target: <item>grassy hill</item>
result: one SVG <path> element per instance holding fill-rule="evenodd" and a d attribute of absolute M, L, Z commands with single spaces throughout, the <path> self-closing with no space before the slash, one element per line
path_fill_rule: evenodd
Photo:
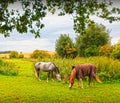
<path fill-rule="evenodd" d="M 30 59 L 5 59 L 5 61 L 14 63 L 18 69 L 19 70 L 19 74 L 16 76 L 9 76 L 1 75 L 0 73 L 0 103 L 119 103 L 120 99 L 120 82 L 118 81 L 113 81 L 115 82 L 108 81 L 104 82 L 101 84 L 96 83 L 96 86 L 91 85 L 91 87 L 87 87 L 87 83 L 88 82 L 84 81 L 84 89 L 78 88 L 78 82 L 79 81 L 75 80 L 75 83 L 72 89 L 70 89 L 68 88 L 69 82 L 65 82 L 63 79 L 60 83 L 56 79 L 53 81 L 50 79 L 48 83 L 46 81 L 47 76 L 46 72 L 42 72 L 41 74 L 41 78 L 44 74 L 44 78 L 42 78 L 42 81 L 37 80 L 34 75 L 34 63 L 37 61 Z M 69 70 L 71 65 L 72 65 L 70 61 L 72 60 L 66 60 L 62 62 L 62 60 L 57 60 L 56 64 L 61 68 L 60 72 L 62 73 L 62 70 L 65 70 L 68 66 Z M 77 59 L 71 62 L 75 63 L 78 62 L 79 59 Z M 84 61 L 84 59 L 80 59 L 80 60 Z M 69 64 L 69 65 L 67 64 L 68 62 Z"/>

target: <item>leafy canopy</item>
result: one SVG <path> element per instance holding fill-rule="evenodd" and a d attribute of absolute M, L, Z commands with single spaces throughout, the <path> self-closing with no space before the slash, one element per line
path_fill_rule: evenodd
<path fill-rule="evenodd" d="M 6 0 L 6 2 L 4 1 L 0 1 L 0 33 L 4 34 L 5 37 L 9 36 L 9 33 L 14 29 L 15 29 L 20 33 L 25 33 L 30 32 L 36 35 L 35 36 L 35 37 L 39 37 L 40 35 L 40 28 L 41 30 L 44 26 L 44 24 L 42 22 L 43 17 L 45 17 L 46 13 L 46 11 L 45 11 L 47 8 L 45 4 L 42 2 L 44 1 L 38 0 L 33 1 L 29 0 Z M 15 8 L 16 7 L 18 6 L 18 8 Z M 22 9 L 19 8 L 20 6 Z"/>
<path fill-rule="evenodd" d="M 80 35 L 77 36 L 76 41 L 76 46 L 78 53 L 78 55 L 82 56 L 86 56 L 87 53 L 87 57 L 89 53 L 90 55 L 88 56 L 91 56 L 96 55 L 97 49 L 99 46 L 102 46 L 106 44 L 110 44 L 109 30 L 106 30 L 105 26 L 101 24 L 100 25 L 93 23 L 91 23 L 85 30 L 84 34 Z"/>
<path fill-rule="evenodd" d="M 83 32 L 86 27 L 91 21 L 90 17 L 91 15 L 95 15 L 99 17 L 103 18 L 109 21 L 110 22 L 116 21 L 120 21 L 120 15 L 119 17 L 120 12 L 120 8 L 114 7 L 113 6 L 113 2 L 116 2 L 115 0 L 112 2 L 109 0 L 5 0 L 1 0 L 0 3 L 0 32 L 2 35 L 3 33 L 5 37 L 10 36 L 10 32 L 14 30 L 15 29 L 20 33 L 25 33 L 30 32 L 36 35 L 34 36 L 36 37 L 40 37 L 40 31 L 44 26 L 43 22 L 42 24 L 42 20 L 46 15 L 46 14 L 48 11 L 54 14 L 56 11 L 60 11 L 58 15 L 62 15 L 69 14 L 73 15 L 74 25 L 74 30 L 79 34 Z M 21 9 L 17 8 L 14 7 L 18 7 L 16 6 L 21 7 Z M 120 1 L 117 1 L 118 5 L 119 4 Z"/>
<path fill-rule="evenodd" d="M 63 58 L 65 57 L 66 58 L 72 57 L 73 58 L 76 56 L 77 52 L 74 46 L 74 44 L 69 36 L 70 35 L 65 34 L 61 34 L 59 38 L 58 39 L 57 41 L 56 39 L 56 43 L 55 48 L 58 55 Z"/>

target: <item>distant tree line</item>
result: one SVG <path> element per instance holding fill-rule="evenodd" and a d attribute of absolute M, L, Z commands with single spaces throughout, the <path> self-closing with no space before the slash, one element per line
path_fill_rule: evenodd
<path fill-rule="evenodd" d="M 49 52 L 44 50 L 37 50 L 39 49 L 35 50 L 30 54 L 29 55 L 30 58 L 39 59 L 47 58 L 51 58 L 52 56 L 52 58 L 56 56 L 56 53 L 53 52 L 53 55 L 49 54 Z M 17 51 L 12 51 L 9 53 L 9 57 L 10 59 L 15 58 L 24 58 L 25 57 L 23 53 L 22 52 L 18 53 Z"/>
<path fill-rule="evenodd" d="M 7 54 L 11 52 L 12 51 L 0 51 L 0 54 Z"/>

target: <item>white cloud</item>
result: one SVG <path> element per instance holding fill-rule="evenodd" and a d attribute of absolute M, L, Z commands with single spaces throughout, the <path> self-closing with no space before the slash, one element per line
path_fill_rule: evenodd
<path fill-rule="evenodd" d="M 53 26 L 51 25 L 56 26 L 58 27 L 62 25 L 63 27 L 66 26 L 70 26 L 68 25 L 73 23 L 72 15 L 71 17 L 71 15 L 59 16 L 56 14 L 53 15 L 49 13 L 43 20 L 43 21 L 46 25 L 50 25 Z"/>
<path fill-rule="evenodd" d="M 37 49 L 41 50 L 39 49 L 48 50 L 48 49 L 51 50 L 53 49 L 52 46 L 51 42 L 46 38 L 47 39 L 32 39 L 28 40 L 14 41 L 7 41 L 4 43 L 5 42 L 0 42 L 1 49 L 2 51 L 7 50 L 15 50 L 21 52 L 21 51 L 24 52 L 31 52 Z"/>
<path fill-rule="evenodd" d="M 120 42 L 120 37 L 115 37 L 111 39 L 111 44 L 113 45 L 117 43 L 119 40 Z"/>

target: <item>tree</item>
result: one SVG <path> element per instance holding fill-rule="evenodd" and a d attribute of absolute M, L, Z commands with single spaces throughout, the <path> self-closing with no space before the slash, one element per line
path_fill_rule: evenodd
<path fill-rule="evenodd" d="M 115 0 L 112 2 L 107 0 L 66 0 L 5 0 L 3 1 L 4 0 L 0 1 L 0 32 L 2 35 L 3 33 L 5 37 L 9 36 L 10 32 L 14 30 L 15 28 L 19 33 L 23 33 L 30 32 L 36 35 L 35 36 L 35 37 L 39 37 L 40 35 L 40 31 L 44 26 L 43 22 L 42 24 L 42 19 L 46 16 L 47 10 L 52 13 L 54 14 L 58 9 L 60 11 L 58 15 L 62 15 L 69 14 L 73 15 L 74 25 L 74 30 L 79 34 L 83 32 L 86 27 L 91 21 L 90 17 L 91 15 L 95 15 L 104 19 L 108 20 L 109 22 L 118 21 L 120 20 L 119 13 L 120 15 L 120 8 L 114 7 L 112 3 L 116 1 Z M 22 11 L 15 8 L 9 8 L 11 7 L 9 6 L 14 7 L 14 5 L 19 5 L 22 9 Z M 120 4 L 119 1 L 117 1 L 119 5 Z"/>
<path fill-rule="evenodd" d="M 72 44 L 68 43 L 64 46 L 66 47 L 64 48 L 66 52 L 66 57 L 69 58 L 73 58 L 77 56 L 77 51 L 73 43 Z"/>
<path fill-rule="evenodd" d="M 59 53 L 57 54 L 63 58 L 66 57 L 67 58 L 71 57 L 75 57 L 77 53 L 73 43 L 69 36 L 70 35 L 63 34 L 62 33 L 57 41 L 56 39 L 56 46 L 55 44 L 56 49 L 55 47 L 57 53 Z"/>
<path fill-rule="evenodd" d="M 7 0 L 3 1 L 0 1 L 0 33 L 4 34 L 5 37 L 9 36 L 10 32 L 14 30 L 15 29 L 20 33 L 25 33 L 30 32 L 36 35 L 35 36 L 35 37 L 39 37 L 40 35 L 40 28 L 41 30 L 44 26 L 44 25 L 41 21 L 46 14 L 46 11 L 45 11 L 47 8 L 45 4 L 42 2 L 45 0 L 34 0 L 36 1 L 28 0 Z M 15 6 L 18 5 L 22 8 L 22 10 L 18 9 L 17 9 L 13 6 Z M 11 9 L 10 6 L 10 5 L 12 5 Z"/>
<path fill-rule="evenodd" d="M 111 56 L 117 59 L 120 59 L 120 40 L 114 47 L 114 48 L 111 55 L 113 55 Z"/>
<path fill-rule="evenodd" d="M 95 56 L 98 55 L 98 47 L 95 46 L 97 45 L 91 45 L 91 46 L 85 49 L 84 51 L 84 55 L 87 57 L 91 56 Z"/>
<path fill-rule="evenodd" d="M 86 54 L 90 56 L 92 56 L 96 55 L 96 51 L 99 46 L 102 46 L 106 44 L 110 44 L 110 42 L 109 31 L 107 30 L 106 29 L 104 25 L 100 24 L 100 25 L 94 23 L 90 23 L 92 24 L 89 24 L 87 28 L 85 30 L 84 34 L 78 35 L 76 39 L 76 46 L 78 53 L 79 56 L 86 56 Z M 90 52 L 91 50 L 92 48 L 92 52 Z"/>

